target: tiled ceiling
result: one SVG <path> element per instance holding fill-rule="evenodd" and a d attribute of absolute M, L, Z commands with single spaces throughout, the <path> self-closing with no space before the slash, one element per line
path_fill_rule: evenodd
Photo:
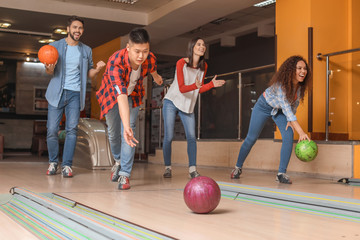
<path fill-rule="evenodd" d="M 256 31 L 257 23 L 265 20 L 274 23 L 275 19 L 275 9 L 274 5 L 267 8 L 261 8 L 251 7 L 262 0 L 226 0 L 222 1 L 214 0 L 139 0 L 134 4 L 127 4 L 114 2 L 107 0 L 18 0 L 14 1 L 0 1 L 0 22 L 9 20 L 12 25 L 10 29 L 30 32 L 27 34 L 11 33 L 0 31 L 0 59 L 12 54 L 23 55 L 27 53 L 36 54 L 38 49 L 42 46 L 38 41 L 42 37 L 35 33 L 42 33 L 51 34 L 56 27 L 65 27 L 68 16 L 81 13 L 85 20 L 85 31 L 81 40 L 91 47 L 96 47 L 118 37 L 126 35 L 132 29 L 137 26 L 145 26 L 150 32 L 153 45 L 155 49 L 172 42 L 176 47 L 170 47 L 166 49 L 175 49 L 180 47 L 176 43 L 175 39 L 187 39 L 197 36 L 214 40 L 221 41 L 217 36 L 230 34 L 234 36 L 241 34 L 241 27 L 251 25 L 251 31 Z M 62 35 L 53 34 L 54 39 L 61 39 Z M 166 50 L 158 54 L 167 55 Z M 222 20 L 220 24 L 216 24 L 216 20 Z M 238 33 L 234 29 L 240 29 Z M 168 54 L 174 57 L 176 54 Z M 142 18 L 139 22 L 137 18 Z M 136 20 L 129 20 L 131 18 Z"/>
<path fill-rule="evenodd" d="M 275 6 L 273 5 L 266 8 L 249 7 L 215 20 L 190 31 L 186 33 L 181 35 L 181 37 L 190 38 L 197 36 L 205 38 L 224 33 L 240 27 L 262 21 L 270 18 L 274 18 L 275 14 Z"/>
<path fill-rule="evenodd" d="M 51 34 L 55 28 L 61 27 L 65 28 L 68 16 L 53 14 L 28 11 L 14 9 L 0 8 L 0 18 L 5 19 L 11 19 L 12 24 L 11 29 L 26 31 L 30 33 L 27 33 L 20 34 L 16 32 L 9 33 L 0 31 L 0 51 L 2 56 L 14 55 L 10 53 L 19 53 L 21 56 L 27 53 L 34 54 L 36 55 L 37 51 L 43 44 L 39 43 L 38 40 L 46 37 L 39 35 L 47 33 Z M 90 19 L 85 18 L 85 31 L 81 40 L 91 47 L 95 47 L 123 35 L 127 34 L 130 30 L 138 25 L 110 21 Z M 58 39 L 63 38 L 63 35 L 53 34 L 53 39 Z M 44 20 L 48 20 L 46 24 L 44 24 Z"/>
<path fill-rule="evenodd" d="M 65 2 L 83 5 L 100 7 L 109 8 L 120 9 L 130 11 L 142 12 L 147 13 L 152 11 L 156 9 L 173 1 L 175 0 L 139 0 L 133 4 L 128 4 L 119 2 L 115 2 L 111 0 L 53 0 L 51 1 Z"/>

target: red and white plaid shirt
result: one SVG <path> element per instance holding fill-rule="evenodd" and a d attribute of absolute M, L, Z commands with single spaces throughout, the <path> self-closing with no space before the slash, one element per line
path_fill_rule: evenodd
<path fill-rule="evenodd" d="M 100 107 L 101 112 L 100 119 L 102 119 L 108 112 L 117 102 L 117 98 L 119 94 L 115 88 L 116 85 L 122 94 L 127 94 L 127 90 L 130 80 L 130 74 L 132 70 L 131 68 L 127 49 L 125 48 L 114 53 L 109 59 L 106 66 L 105 72 L 103 76 L 101 85 L 99 89 L 96 94 Z M 130 95 L 133 101 L 133 107 L 136 107 L 142 104 L 142 99 L 145 94 L 145 90 L 143 86 L 143 80 L 148 74 L 157 71 L 156 58 L 151 51 L 147 58 L 141 66 L 141 70 L 140 77 L 137 82 L 133 91 Z"/>

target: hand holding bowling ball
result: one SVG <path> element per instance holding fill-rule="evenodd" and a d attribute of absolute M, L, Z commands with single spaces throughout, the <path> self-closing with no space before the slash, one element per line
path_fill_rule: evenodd
<path fill-rule="evenodd" d="M 39 49 L 38 53 L 38 57 L 40 61 L 41 62 L 47 65 L 55 64 L 57 62 L 59 55 L 57 49 L 53 46 L 49 45 L 45 45 Z"/>

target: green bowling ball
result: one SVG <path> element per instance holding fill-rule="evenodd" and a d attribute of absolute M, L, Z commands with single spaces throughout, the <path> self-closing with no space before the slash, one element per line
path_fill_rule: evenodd
<path fill-rule="evenodd" d="M 316 157 L 318 152 L 318 148 L 316 143 L 313 141 L 303 140 L 296 144 L 295 151 L 295 153 L 298 159 L 304 162 L 308 162 L 313 161 Z"/>
<path fill-rule="evenodd" d="M 66 136 L 66 130 L 61 130 L 60 132 L 59 130 L 58 137 L 60 141 L 64 141 Z"/>

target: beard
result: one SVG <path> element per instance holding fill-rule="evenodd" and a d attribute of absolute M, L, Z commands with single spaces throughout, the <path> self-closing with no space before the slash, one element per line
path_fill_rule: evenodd
<path fill-rule="evenodd" d="M 73 32 L 72 34 L 70 31 L 69 36 L 75 41 L 79 41 L 79 40 L 81 36 L 82 35 L 80 35 L 77 40 L 75 37 Z"/>

